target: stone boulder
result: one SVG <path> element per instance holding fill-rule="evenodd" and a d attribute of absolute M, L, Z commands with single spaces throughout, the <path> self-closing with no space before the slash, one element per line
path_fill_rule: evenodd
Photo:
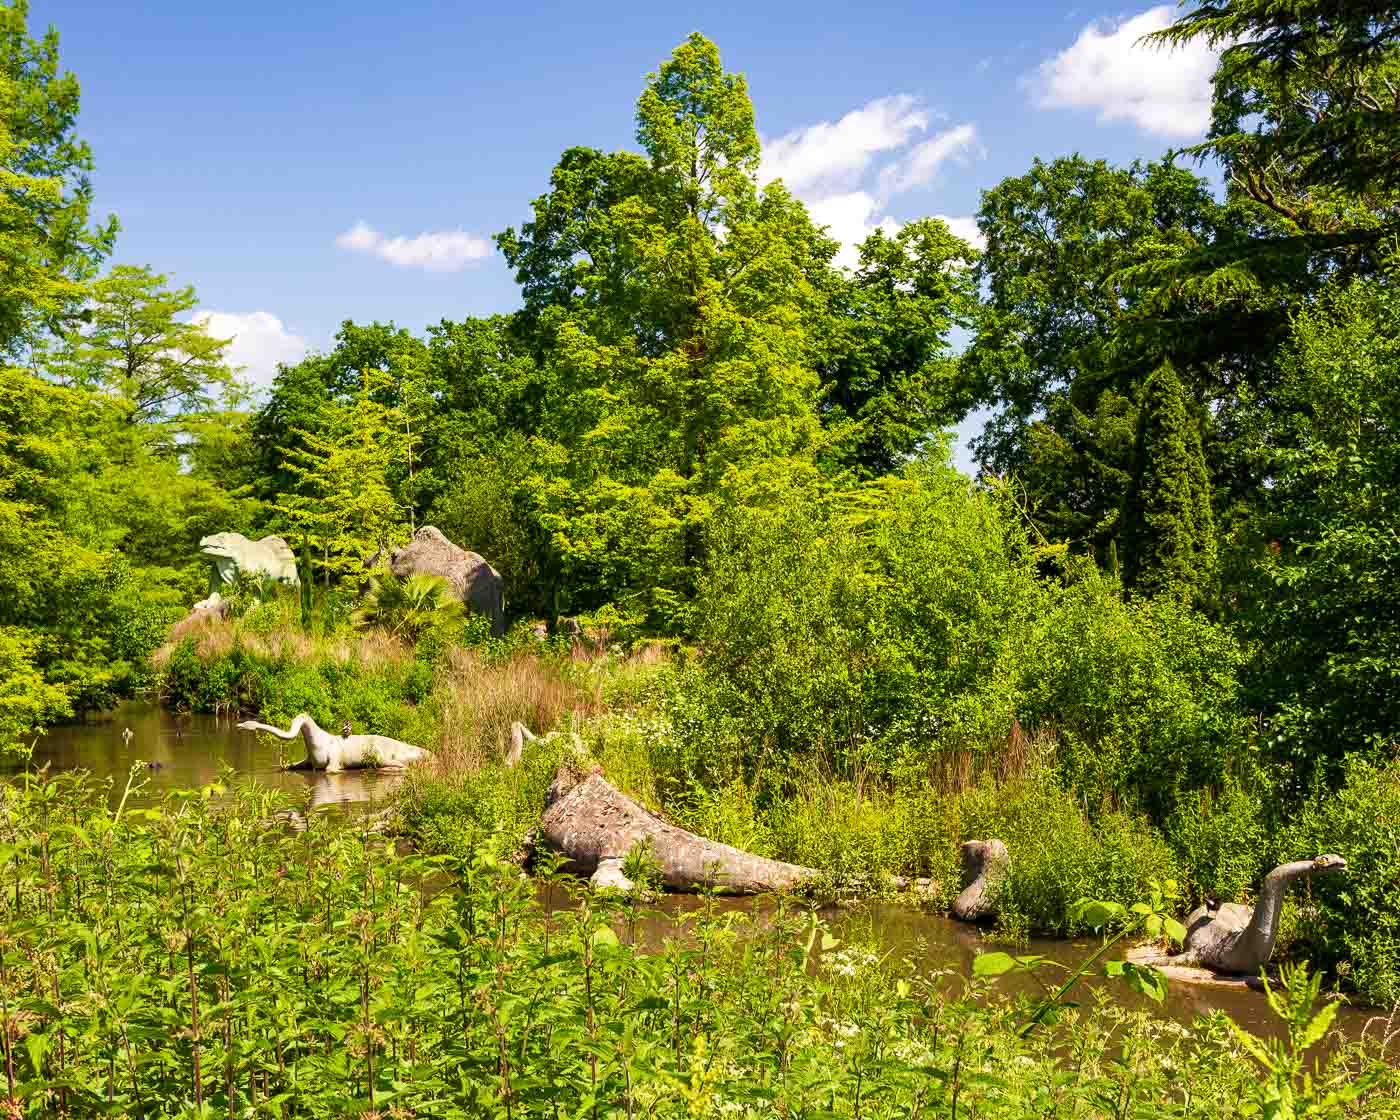
<path fill-rule="evenodd" d="M 445 578 L 456 595 L 473 610 L 489 618 L 493 635 L 500 636 L 505 632 L 504 592 L 502 576 L 479 554 L 460 548 L 433 526 L 423 526 L 417 530 L 410 544 L 391 553 L 389 567 L 395 576 L 402 578 L 418 573 L 427 573 Z"/>
<path fill-rule="evenodd" d="M 238 533 L 226 532 L 203 537 L 200 542 L 200 554 L 211 564 L 210 583 L 210 600 L 202 601 L 205 606 L 216 606 L 221 589 L 233 584 L 241 572 L 259 579 L 269 578 L 290 586 L 296 586 L 300 584 L 295 556 L 285 540 L 277 536 L 267 536 L 255 542 Z"/>

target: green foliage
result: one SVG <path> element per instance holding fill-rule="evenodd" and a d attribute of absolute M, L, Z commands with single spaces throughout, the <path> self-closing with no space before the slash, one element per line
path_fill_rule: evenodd
<path fill-rule="evenodd" d="M 32 633 L 13 627 L 0 627 L 0 759 L 28 758 L 34 741 L 46 724 L 72 714 L 67 692 L 47 682 L 33 661 L 40 640 Z"/>
<path fill-rule="evenodd" d="M 338 728 L 345 719 L 365 731 L 404 739 L 425 730 L 416 708 L 432 691 L 432 667 L 400 655 L 350 658 L 342 642 L 327 640 L 294 650 L 278 640 L 274 630 L 285 630 L 290 622 L 288 609 L 265 626 L 252 617 L 246 633 L 239 632 L 215 649 L 201 653 L 194 638 L 185 638 L 163 654 L 158 683 L 163 703 L 178 710 L 229 713 L 260 713 L 265 721 L 285 724 L 303 710 L 325 728 Z M 260 629 L 272 634 L 272 640 L 258 641 Z"/>
<path fill-rule="evenodd" d="M 1178 863 L 1163 839 L 1142 821 L 1120 813 L 1105 813 L 1092 825 L 1077 800 L 1059 787 L 1047 773 L 1035 773 L 1004 786 L 987 783 L 963 795 L 957 806 L 957 841 L 974 837 L 997 837 L 1007 844 L 1012 867 L 998 897 L 999 921 L 1009 930 L 1075 935 L 1095 927 L 1086 915 L 1076 911 L 1075 903 L 1086 896 L 1128 906 L 1145 895 L 1152 881 L 1178 878 Z"/>
<path fill-rule="evenodd" d="M 877 228 L 861 246 L 858 266 L 850 276 L 834 271 L 829 281 L 826 312 L 817 325 L 817 369 L 823 383 L 819 408 L 823 424 L 833 433 L 834 445 L 825 455 L 869 478 L 894 472 L 928 444 L 934 432 L 956 422 L 971 402 L 951 351 L 950 330 L 971 325 L 977 301 L 973 266 L 977 254 L 938 218 L 905 223 L 892 237 Z"/>
<path fill-rule="evenodd" d="M 389 543 L 399 543 L 408 536 L 405 512 L 396 500 L 390 481 L 392 466 L 409 455 L 412 442 L 405 433 L 405 415 L 398 405 L 383 405 L 376 395 L 388 385 L 388 377 L 366 369 L 352 403 L 323 405 L 318 415 L 317 430 L 297 430 L 300 446 L 289 448 L 284 467 L 296 480 L 295 488 L 282 494 L 275 507 L 295 537 L 309 538 L 319 554 L 325 579 L 363 570 L 365 558 Z"/>
<path fill-rule="evenodd" d="M 1135 450 L 1136 465 L 1123 512 L 1124 584 L 1127 589 L 1154 595 L 1175 596 L 1187 602 L 1209 600 L 1215 565 L 1215 528 L 1211 508 L 1211 484 L 1201 448 L 1200 433 L 1172 364 L 1163 362 L 1145 382 L 1139 403 L 1139 424 Z"/>
<path fill-rule="evenodd" d="M 1400 723 L 1400 621 L 1394 609 L 1394 590 L 1400 581 L 1400 389 L 1394 372 L 1400 360 L 1400 302 L 1389 285 L 1361 281 L 1335 290 L 1297 320 L 1279 396 L 1282 407 L 1269 433 L 1276 478 L 1264 527 L 1274 545 L 1257 562 L 1246 631 L 1257 644 L 1248 677 L 1252 701 L 1270 714 L 1271 750 L 1292 771 L 1295 791 L 1306 787 L 1315 769 L 1334 779 L 1343 756 L 1354 751 L 1380 758 L 1392 749 Z"/>
<path fill-rule="evenodd" d="M 1251 1087 L 1246 1100 L 1240 1105 L 1240 1116 L 1261 1116 L 1269 1120 L 1289 1120 L 1297 1116 L 1346 1117 L 1355 1103 L 1365 1101 L 1382 1082 L 1385 1073 L 1378 1066 L 1356 1078 L 1333 1074 L 1315 1077 L 1313 1063 L 1309 1061 L 1309 1051 L 1328 1034 L 1341 1003 L 1333 1000 L 1314 1012 L 1320 992 L 1322 974 L 1309 972 L 1307 962 L 1283 966 L 1277 987 L 1264 979 L 1269 1007 L 1286 1031 L 1282 1040 L 1263 1040 L 1231 1022 L 1232 1031 L 1247 1053 L 1261 1065 L 1266 1075 Z"/>
<path fill-rule="evenodd" d="M 1227 778 L 1217 790 L 1204 788 L 1181 800 L 1162 828 L 1181 865 L 1183 882 L 1188 899 L 1195 904 L 1210 895 L 1225 901 L 1246 902 L 1251 887 L 1281 861 L 1277 848 L 1277 822 L 1266 818 L 1265 805 L 1273 797 L 1266 788 L 1247 789 L 1237 780 Z"/>
<path fill-rule="evenodd" d="M 79 85 L 72 73 L 59 73 L 57 32 L 51 29 L 37 41 L 28 34 L 29 0 L 6 0 L 0 7 L 0 358 L 14 356 L 78 314 L 86 292 L 84 285 L 110 250 L 118 226 L 115 218 L 90 226 L 93 191 L 88 175 L 93 166 L 90 148 L 73 133 L 79 102 Z"/>
<path fill-rule="evenodd" d="M 351 616 L 352 624 L 360 628 L 378 627 L 392 636 L 414 641 L 429 627 L 438 626 L 464 617 L 465 609 L 444 577 L 419 572 L 402 579 L 386 570 L 373 574 L 360 605 Z"/>
<path fill-rule="evenodd" d="M 237 393 L 235 373 L 227 364 L 224 353 L 231 341 L 210 336 L 202 322 L 177 319 L 199 304 L 192 287 L 171 291 L 166 286 L 167 278 L 146 268 L 119 266 L 90 286 L 90 303 L 83 324 L 64 333 L 61 346 L 46 362 L 47 371 L 68 384 L 107 390 L 128 404 L 131 422 L 148 423 L 177 418 L 211 408 L 217 398 Z"/>
<path fill-rule="evenodd" d="M 1161 821 L 1182 792 L 1219 784 L 1234 766 L 1245 766 L 1240 749 L 1247 730 L 1238 699 L 1238 672 L 1244 654 L 1229 633 L 1169 598 L 1123 603 L 1117 584 L 1092 572 L 1062 590 L 1032 631 L 1027 645 L 1034 651 L 1022 673 L 1020 718 L 1027 727 L 1052 733 L 1057 740 L 1059 766 L 1067 784 L 1092 805 L 1122 803 L 1146 809 Z"/>
<path fill-rule="evenodd" d="M 845 498 L 798 485 L 774 491 L 769 506 L 727 513 L 717 524 L 709 549 L 711 563 L 701 590 L 698 615 L 705 656 L 694 667 L 689 692 L 705 713 L 692 721 L 708 744 L 696 753 L 718 762 L 715 740 L 728 738 L 749 773 L 812 757 L 846 772 L 868 762 L 889 768 L 906 756 L 925 759 L 942 751 L 979 750 L 1007 733 L 1014 711 L 1014 672 L 1017 631 L 1033 614 L 1040 594 L 1016 531 L 994 500 L 944 464 L 913 464 L 904 475 Z"/>
<path fill-rule="evenodd" d="M 544 405 L 541 437 L 553 444 L 554 478 L 542 480 L 539 518 L 553 554 L 546 570 L 568 594 L 570 611 L 593 610 L 609 600 L 637 600 L 664 625 L 672 598 L 690 598 L 697 576 L 703 530 L 713 510 L 711 496 L 732 477 L 810 450 L 816 436 L 817 376 L 810 366 L 805 323 L 821 301 L 810 274 L 828 261 L 835 247 L 816 233 L 804 209 L 777 183 L 760 194 L 754 183 L 759 147 L 744 79 L 723 71 L 716 46 L 697 34 L 685 41 L 650 79 L 637 105 L 637 135 L 646 159 L 574 149 L 564 154 L 530 222 L 497 238 L 527 297 L 523 325 L 541 356 Z"/>
<path fill-rule="evenodd" d="M 785 903 L 748 929 L 705 909 L 663 927 L 660 948 L 642 939 L 635 909 L 586 894 L 552 909 L 502 853 L 502 837 L 450 857 L 395 856 L 393 842 L 319 819 L 298 836 L 264 825 L 275 804 L 253 790 L 218 787 L 170 794 L 152 807 L 110 812 L 105 787 L 69 777 L 0 788 L 10 880 L 0 899 L 5 930 L 0 995 L 27 1029 L 6 1051 L 6 1090 L 15 1117 L 98 1115 L 118 1109 L 134 1117 L 269 1112 L 301 1117 L 392 1111 L 455 1120 L 478 1116 L 645 1115 L 663 1119 L 772 1114 L 886 1118 L 963 1114 L 1006 1120 L 1044 1116 L 1047 1088 L 1065 1111 L 1092 1116 L 1107 1102 L 1131 1100 L 1141 1113 L 1203 1120 L 1229 1114 L 1260 1080 L 1234 1042 L 1209 1022 L 1178 1033 L 1144 1017 L 1090 1009 L 1032 1033 L 1020 1030 L 1038 1009 L 998 995 L 987 975 L 971 978 L 971 991 L 952 991 L 912 961 L 884 960 L 842 939 L 814 914 Z M 1326 1089 L 1364 1097 L 1372 1115 L 1397 1101 L 1395 1073 L 1355 1046 L 1342 1045 L 1328 1070 Z M 85 899 L 100 880 L 100 906 Z"/>
<path fill-rule="evenodd" d="M 1255 502 L 1264 479 L 1252 454 L 1252 432 L 1237 419 L 1272 382 L 1271 359 L 1287 329 L 1286 309 L 1296 304 L 1296 289 L 1243 298 L 1236 292 L 1183 294 L 1171 285 L 1128 284 L 1132 270 L 1237 243 L 1256 231 L 1258 218 L 1247 208 L 1215 201 L 1205 180 L 1168 160 L 1122 168 L 1077 156 L 1035 163 L 1025 175 L 1007 178 L 985 194 L 978 220 L 989 244 L 977 267 L 988 293 L 962 367 L 972 389 L 999 410 L 977 446 L 983 462 L 998 471 L 1016 470 L 1029 493 L 1034 517 L 1049 539 L 1102 555 L 1118 530 L 1118 519 L 1133 471 L 1137 399 L 1150 373 L 1168 360 L 1179 370 L 1193 411 L 1210 418 L 1203 436 L 1210 473 L 1222 490 L 1219 501 Z M 1306 292 L 1308 277 L 1294 277 Z"/>
<path fill-rule="evenodd" d="M 1307 904 L 1307 918 L 1298 926 L 1298 942 L 1292 950 L 1336 970 L 1369 1002 L 1388 1007 L 1400 1000 L 1400 899 L 1394 887 L 1400 875 L 1400 764 L 1393 762 L 1381 769 L 1358 761 L 1347 770 L 1345 785 L 1335 794 L 1319 790 L 1303 804 L 1279 836 L 1280 851 L 1290 858 L 1306 858 L 1321 852 L 1335 852 L 1347 859 L 1347 870 L 1338 882 L 1319 887 Z"/>

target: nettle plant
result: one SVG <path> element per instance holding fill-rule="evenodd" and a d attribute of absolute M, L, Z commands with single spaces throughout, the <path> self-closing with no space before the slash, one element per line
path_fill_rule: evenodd
<path fill-rule="evenodd" d="M 1286 1051 L 1208 1025 L 1191 1029 L 1107 1006 L 1088 1012 L 1070 1007 L 1062 986 L 1041 1003 L 996 998 L 990 973 L 1039 963 L 986 953 L 960 993 L 944 974 L 838 939 L 810 906 L 784 898 L 753 916 L 707 902 L 693 915 L 661 920 L 644 903 L 566 886 L 548 859 L 526 879 L 498 836 L 464 856 L 399 856 L 392 841 L 318 814 L 300 835 L 283 830 L 270 795 L 226 782 L 141 805 L 134 779 L 112 810 L 109 787 L 81 775 L 33 776 L 0 789 L 0 1094 L 7 1117 L 439 1117 L 690 1117 L 701 1116 L 1000 1117 L 1164 1115 L 1215 1118 L 1260 1095 L 1260 1074 L 1243 1054 L 1255 1053 L 1295 1110 L 1267 1115 L 1361 1115 L 1360 1104 L 1400 1100 L 1394 1074 L 1347 1045 L 1336 1048 L 1327 1068 L 1305 1076 L 1301 1055 L 1327 1026 L 1310 1018 Z M 1156 898 L 1142 910 L 1102 910 L 1117 929 L 1151 928 L 1164 903 Z M 1299 1023 L 1301 999 L 1277 1005 Z M 1125 972 L 1130 983 L 1155 984 L 1148 973 Z M 629 867 L 645 878 L 644 852 Z"/>

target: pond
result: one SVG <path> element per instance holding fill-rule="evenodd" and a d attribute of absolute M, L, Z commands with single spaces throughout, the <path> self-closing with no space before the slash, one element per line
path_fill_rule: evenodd
<path fill-rule="evenodd" d="M 271 789 L 281 790 L 331 812 L 357 814 L 390 795 L 400 777 L 392 773 L 367 771 L 333 774 L 282 770 L 281 763 L 301 758 L 301 743 L 269 743 L 265 737 L 238 731 L 233 719 L 204 715 L 177 715 L 152 704 L 128 703 L 94 721 L 52 728 L 35 749 L 35 764 L 61 769 L 80 768 L 113 780 L 112 802 L 119 800 L 133 764 L 145 763 L 138 780 L 143 783 L 128 803 L 148 805 L 168 790 L 193 788 L 213 782 L 228 768 Z M 949 986 L 970 973 L 972 957 L 993 945 L 973 928 L 943 916 L 908 907 L 881 903 L 851 907 L 831 907 L 822 912 L 842 938 L 915 960 L 924 970 L 947 970 Z M 1262 993 L 1231 987 L 1212 987 L 1173 982 L 1163 1009 L 1114 982 L 1084 989 L 1079 998 L 1088 1005 L 1095 989 L 1125 1006 L 1159 1010 L 1182 1024 L 1210 1011 L 1221 1010 L 1254 1032 L 1275 1036 L 1278 1032 Z M 711 905 L 743 914 L 747 920 L 762 922 L 774 903 L 763 899 L 721 899 L 710 902 L 690 896 L 667 896 L 655 906 L 660 915 L 644 919 L 636 934 L 644 940 L 657 940 L 673 929 L 673 917 Z M 1069 940 L 1034 939 L 1026 945 L 1001 946 L 1014 954 L 1039 954 L 1064 965 L 1076 965 L 1097 947 L 1092 938 Z M 1336 1022 L 1351 1037 L 1359 1036 L 1375 1012 L 1344 1006 Z M 1031 992 L 1035 982 L 1027 977 L 1005 977 L 998 987 Z M 546 906 L 570 905 L 565 893 L 541 894 Z M 1049 969 L 1039 974 L 1047 983 L 1064 972 Z"/>
<path fill-rule="evenodd" d="M 269 742 L 267 737 L 237 730 L 235 718 L 171 713 L 152 703 L 130 702 L 89 722 L 52 727 L 39 742 L 34 753 L 35 766 L 51 765 L 55 770 L 84 769 L 101 778 L 111 777 L 113 805 L 120 799 L 133 764 L 144 763 L 136 790 L 127 802 L 133 806 L 153 803 L 169 790 L 197 788 L 216 781 L 229 767 L 241 778 L 251 778 L 261 785 L 307 799 L 310 807 L 355 813 L 386 797 L 402 777 L 400 773 L 365 771 L 333 774 L 283 770 L 282 763 L 303 758 L 302 742 Z"/>

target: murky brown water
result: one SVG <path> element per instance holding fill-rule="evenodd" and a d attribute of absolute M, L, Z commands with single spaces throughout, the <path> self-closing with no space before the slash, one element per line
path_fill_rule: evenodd
<path fill-rule="evenodd" d="M 197 787 L 217 780 L 226 767 L 267 787 L 282 790 L 336 812 L 356 813 L 390 794 L 400 778 L 390 773 L 317 774 L 280 770 L 282 761 L 302 758 L 300 742 L 271 745 L 258 736 L 238 731 L 232 719 L 198 715 L 177 716 L 150 704 L 130 703 L 97 720 L 51 729 L 36 748 L 35 763 L 61 769 L 81 768 L 113 780 L 112 802 L 119 799 L 131 768 L 136 762 L 157 764 L 140 772 L 145 784 L 131 803 L 151 802 L 168 790 Z M 1016 954 L 1037 954 L 1074 967 L 1098 946 L 1092 938 L 1070 941 L 1035 939 L 1025 945 L 995 946 L 972 928 L 940 915 L 888 904 L 825 908 L 821 913 L 843 939 L 913 960 L 923 971 L 947 970 L 946 982 L 955 991 L 977 952 L 998 946 Z M 1278 1031 L 1261 992 L 1171 983 L 1166 1004 L 1160 1007 L 1117 983 L 1098 980 L 1077 993 L 1081 1005 L 1090 1005 L 1095 990 L 1123 1005 L 1157 1011 L 1183 1023 L 1207 1012 L 1222 1011 L 1255 1032 L 1273 1036 Z M 640 940 L 654 942 L 676 933 L 675 917 L 712 906 L 760 923 L 773 913 L 773 902 L 762 899 L 721 899 L 710 902 L 691 896 L 668 896 L 651 908 L 659 913 L 642 919 L 636 932 Z M 1375 1012 L 1345 1006 L 1337 1018 L 1338 1027 L 1355 1038 Z M 998 981 L 1001 990 L 1038 992 L 1032 978 L 1012 975 Z M 541 897 L 550 906 L 572 905 L 566 894 L 556 891 Z M 1039 975 L 1048 984 L 1065 975 L 1062 969 L 1046 969 Z"/>
<path fill-rule="evenodd" d="M 199 714 L 178 716 L 153 704 L 131 702 L 88 722 L 51 728 L 35 748 L 34 765 L 50 765 L 56 770 L 82 768 L 101 778 L 111 777 L 113 804 L 120 800 L 133 764 L 144 763 L 137 779 L 140 787 L 129 800 L 131 806 L 155 802 L 168 790 L 197 788 L 218 780 L 227 767 L 241 779 L 252 778 L 265 787 L 308 799 L 310 807 L 355 812 L 387 796 L 401 779 L 400 773 L 365 771 L 335 774 L 283 770 L 282 762 L 299 761 L 305 754 L 301 741 L 268 744 L 266 737 L 238 730 L 234 719 Z"/>

